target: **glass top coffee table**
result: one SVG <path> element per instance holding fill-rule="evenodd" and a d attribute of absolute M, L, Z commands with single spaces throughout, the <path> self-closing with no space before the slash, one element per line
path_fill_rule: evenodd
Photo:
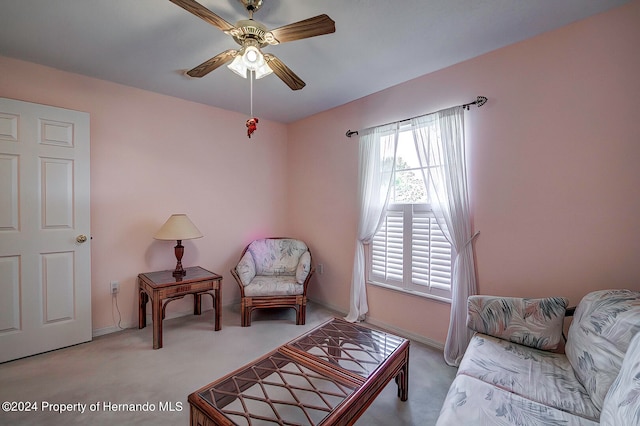
<path fill-rule="evenodd" d="M 408 398 L 409 341 L 391 334 L 335 318 L 271 352 L 189 395 L 191 425 L 240 425 L 245 426 L 268 425 L 352 425 L 391 379 L 395 378 L 398 386 L 398 395 L 403 402 Z"/>

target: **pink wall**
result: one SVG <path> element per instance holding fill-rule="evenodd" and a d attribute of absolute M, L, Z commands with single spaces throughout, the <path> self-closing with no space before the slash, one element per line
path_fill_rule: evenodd
<path fill-rule="evenodd" d="M 307 240 L 317 263 L 325 264 L 324 274 L 315 275 L 310 290 L 313 299 L 347 312 L 357 220 L 357 138 L 347 139 L 344 131 L 389 122 L 468 102 L 480 94 L 490 97 L 487 106 L 466 113 L 468 155 L 474 227 L 482 233 L 475 246 L 480 293 L 535 297 L 562 293 L 575 303 L 591 289 L 621 287 L 640 289 L 640 235 L 636 221 L 640 214 L 640 121 L 635 103 L 640 96 L 640 56 L 636 51 L 640 40 L 640 2 L 636 1 L 618 9 L 428 75 L 290 125 L 261 121 L 257 136 L 249 141 L 244 134 L 244 115 L 168 97 L 0 56 L 0 96 L 90 112 L 91 116 L 92 300 L 94 330 L 109 330 L 113 325 L 109 280 L 121 281 L 120 307 L 124 326 L 136 326 L 136 276 L 140 272 L 174 267 L 172 243 L 154 241 L 151 236 L 172 212 L 187 212 L 206 237 L 186 242 L 185 265 L 200 264 L 224 275 L 224 304 L 235 303 L 239 295 L 229 271 L 245 243 L 257 236 L 290 234 Z M 450 305 L 369 286 L 370 319 L 440 343 L 445 340 Z M 169 304 L 169 314 L 189 310 L 190 300 Z"/>
<path fill-rule="evenodd" d="M 137 307 L 136 278 L 138 273 L 174 267 L 173 243 L 153 240 L 152 236 L 172 213 L 187 213 L 202 232 L 205 238 L 185 242 L 184 266 L 200 265 L 223 275 L 223 304 L 239 300 L 238 288 L 229 272 L 244 246 L 254 237 L 281 234 L 286 232 L 285 212 L 286 152 L 287 130 L 284 125 L 264 120 L 250 141 L 246 136 L 245 115 L 239 114 L 12 59 L 0 57 L 0 96 L 89 112 L 91 122 L 92 296 L 93 329 L 99 333 L 110 330 L 114 325 L 109 283 L 113 279 L 121 282 L 119 301 L 123 326 L 137 326 Z M 170 303 L 167 316 L 192 309 L 191 299 Z M 205 307 L 212 306 L 207 297 Z"/>
<path fill-rule="evenodd" d="M 357 218 L 357 138 L 347 139 L 343 132 L 407 118 L 471 101 L 478 95 L 488 96 L 489 104 L 466 113 L 466 125 L 472 209 L 475 230 L 482 231 L 476 246 L 479 293 L 531 297 L 564 295 L 575 305 L 585 293 L 596 289 L 625 288 L 640 290 L 640 195 L 640 122 L 637 103 L 640 98 L 640 2 L 636 1 L 621 8 L 447 68 L 290 125 L 289 130 L 289 155 L 296 160 L 291 168 L 289 206 L 298 213 L 290 221 L 294 231 L 312 243 L 316 260 L 325 265 L 325 274 L 315 276 L 310 289 L 311 297 L 347 312 Z M 442 343 L 446 339 L 450 305 L 368 285 L 369 319 Z"/>

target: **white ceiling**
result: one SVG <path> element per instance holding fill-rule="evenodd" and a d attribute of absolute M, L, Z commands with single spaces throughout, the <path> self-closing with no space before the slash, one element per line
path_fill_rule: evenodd
<path fill-rule="evenodd" d="M 264 0 L 264 5 L 253 17 L 271 29 L 325 13 L 335 21 L 336 33 L 267 47 L 262 50 L 274 54 L 308 84 L 302 90 L 292 91 L 274 74 L 254 82 L 253 111 L 257 117 L 288 123 L 351 101 L 400 83 L 621 5 L 630 0 Z M 238 46 L 231 37 L 167 0 L 0 0 L 0 55 L 26 60 L 60 69 L 240 112 L 250 116 L 250 81 L 239 77 L 223 66 L 200 79 L 188 78 L 184 72 L 223 51 Z M 200 3 L 231 23 L 249 17 L 239 0 L 200 0 Z"/>

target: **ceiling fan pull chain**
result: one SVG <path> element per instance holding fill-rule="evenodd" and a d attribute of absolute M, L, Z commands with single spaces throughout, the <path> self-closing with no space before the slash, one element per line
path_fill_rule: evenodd
<path fill-rule="evenodd" d="M 250 111 L 251 117 L 246 121 L 247 133 L 248 138 L 251 138 L 252 133 L 257 129 L 257 124 L 260 120 L 258 118 L 253 116 L 253 87 L 254 71 L 249 70 L 250 77 Z"/>

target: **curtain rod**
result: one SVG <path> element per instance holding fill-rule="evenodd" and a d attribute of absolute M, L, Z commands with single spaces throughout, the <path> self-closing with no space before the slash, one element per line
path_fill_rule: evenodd
<path fill-rule="evenodd" d="M 465 104 L 461 105 L 463 109 L 469 110 L 471 105 L 477 105 L 478 108 L 482 106 L 488 101 L 487 97 L 481 96 L 477 96 L 476 100 L 472 102 Z M 357 131 L 352 131 L 349 129 L 346 133 L 347 137 L 351 138 L 352 135 L 357 135 L 360 133 Z M 423 115 L 434 114 L 432 113 L 422 114 L 422 115 L 403 120 L 397 121 L 399 123 L 406 122 Z M 383 124 L 386 125 L 396 123 L 394 122 Z M 363 130 L 365 129 L 360 129 Z"/>

